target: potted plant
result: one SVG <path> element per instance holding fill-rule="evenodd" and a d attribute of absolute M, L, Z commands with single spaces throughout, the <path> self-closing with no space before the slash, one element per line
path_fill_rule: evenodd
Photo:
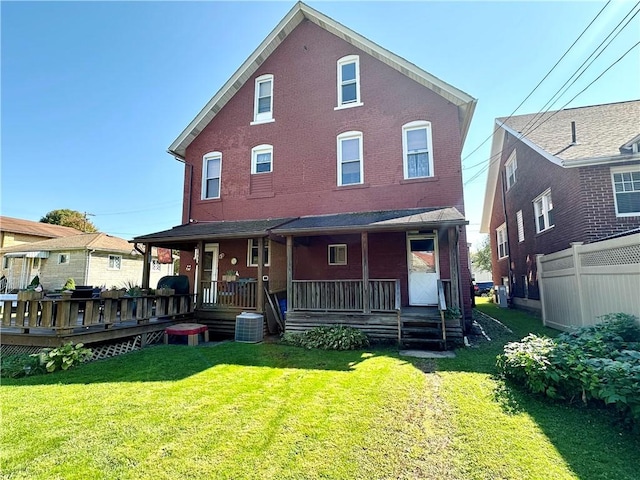
<path fill-rule="evenodd" d="M 43 289 L 40 283 L 39 277 L 40 276 L 36 275 L 26 289 L 18 292 L 18 300 L 21 301 L 39 300 L 39 299 L 43 298 Z"/>
<path fill-rule="evenodd" d="M 228 282 L 233 282 L 237 280 L 239 275 L 240 274 L 236 271 L 232 270 L 227 270 L 226 274 L 223 275 L 223 281 Z"/>

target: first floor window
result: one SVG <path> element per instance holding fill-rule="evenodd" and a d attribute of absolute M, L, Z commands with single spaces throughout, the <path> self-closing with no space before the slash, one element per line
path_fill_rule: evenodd
<path fill-rule="evenodd" d="M 551 195 L 551 191 L 548 190 L 534 200 L 534 210 L 536 221 L 536 230 L 538 234 L 554 226 L 553 205 Z"/>
<path fill-rule="evenodd" d="M 496 231 L 498 258 L 500 259 L 504 258 L 508 256 L 508 242 L 507 235 L 506 224 L 502 224 Z"/>
<path fill-rule="evenodd" d="M 203 158 L 203 171 L 202 194 L 202 199 L 211 199 L 220 198 L 221 178 L 221 160 L 222 154 L 219 152 L 213 152 L 205 155 Z"/>
<path fill-rule="evenodd" d="M 362 133 L 353 131 L 344 133 L 338 136 L 338 186 L 357 184 L 363 183 L 363 163 L 362 158 L 363 154 Z"/>
<path fill-rule="evenodd" d="M 252 174 L 267 173 L 272 172 L 273 158 L 273 147 L 270 145 L 260 145 L 252 148 L 252 159 L 251 172 Z"/>
<path fill-rule="evenodd" d="M 58 256 L 58 264 L 68 264 L 70 260 L 69 255 L 68 253 L 59 253 Z"/>
<path fill-rule="evenodd" d="M 329 245 L 328 249 L 328 261 L 329 265 L 347 265 L 347 244 L 336 244 L 334 245 Z"/>
<path fill-rule="evenodd" d="M 612 177 L 615 199 L 616 212 L 617 216 L 635 216 L 640 215 L 640 166 L 634 167 L 624 167 L 612 169 Z"/>
<path fill-rule="evenodd" d="M 113 270 L 120 270 L 121 268 L 122 260 L 122 256 L 116 255 L 109 255 L 108 260 L 108 269 Z"/>
<path fill-rule="evenodd" d="M 161 270 L 161 266 L 160 262 L 156 259 L 152 259 L 151 262 L 151 268 L 150 266 L 151 271 L 159 272 Z"/>
<path fill-rule="evenodd" d="M 422 121 L 416 121 L 403 125 L 403 152 L 404 174 L 405 179 L 428 177 L 433 176 L 433 168 L 431 140 L 431 126 L 430 122 Z"/>
<path fill-rule="evenodd" d="M 258 267 L 258 258 L 259 250 L 258 239 L 249 239 L 248 244 L 248 260 L 247 265 L 251 267 Z M 269 240 L 265 238 L 263 248 L 263 266 L 270 266 L 270 249 Z"/>

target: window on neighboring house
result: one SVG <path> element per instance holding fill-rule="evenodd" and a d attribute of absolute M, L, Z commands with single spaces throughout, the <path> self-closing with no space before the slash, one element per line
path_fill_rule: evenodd
<path fill-rule="evenodd" d="M 59 253 L 58 256 L 58 264 L 69 264 L 70 260 L 69 253 Z"/>
<path fill-rule="evenodd" d="M 508 256 L 508 242 L 507 235 L 506 224 L 502 224 L 501 226 L 496 229 L 497 247 L 498 255 L 499 260 Z"/>
<path fill-rule="evenodd" d="M 328 246 L 328 261 L 329 265 L 347 265 L 347 244 L 335 244 Z"/>
<path fill-rule="evenodd" d="M 161 271 L 161 266 L 160 262 L 156 259 L 152 259 L 151 261 L 151 265 L 150 267 L 151 271 L 153 271 L 157 272 Z"/>
<path fill-rule="evenodd" d="M 520 243 L 524 241 L 525 240 L 524 227 L 522 210 L 520 210 L 516 212 L 516 213 L 518 240 Z"/>
<path fill-rule="evenodd" d="M 547 190 L 533 201 L 534 205 L 534 210 L 536 221 L 536 230 L 538 234 L 554 226 L 553 209 L 553 205 L 551 195 L 551 191 Z"/>
<path fill-rule="evenodd" d="M 267 74 L 256 78 L 255 83 L 254 119 L 253 123 L 259 123 L 268 122 L 273 120 L 273 75 Z"/>
<path fill-rule="evenodd" d="M 41 264 L 41 259 L 39 258 L 33 258 L 32 268 L 35 269 L 39 269 Z"/>
<path fill-rule="evenodd" d="M 430 177 L 433 176 L 433 161 L 431 131 L 431 123 L 426 121 L 413 121 L 402 126 L 403 136 L 403 152 L 404 174 L 405 179 Z"/>
<path fill-rule="evenodd" d="M 337 147 L 338 153 L 338 186 L 357 184 L 363 184 L 363 145 L 361 132 L 352 131 L 343 133 L 337 137 L 338 143 Z"/>
<path fill-rule="evenodd" d="M 264 144 L 257 146 L 252 149 L 252 155 L 251 172 L 252 174 L 267 173 L 272 172 L 273 154 L 273 146 Z"/>
<path fill-rule="evenodd" d="M 349 55 L 338 60 L 337 64 L 338 84 L 338 108 L 341 108 L 361 105 L 360 98 L 359 58 L 357 55 Z"/>
<path fill-rule="evenodd" d="M 222 156 L 221 152 L 213 152 L 206 154 L 203 158 L 203 164 L 202 199 L 213 199 L 220 198 L 221 190 L 221 166 Z"/>
<path fill-rule="evenodd" d="M 631 216 L 636 216 L 640 215 L 640 166 L 634 166 L 632 167 L 624 167 L 612 168 L 611 172 L 614 191 L 616 215 L 620 217 Z"/>
<path fill-rule="evenodd" d="M 4 269 L 8 269 L 9 267 L 9 258 L 11 257 L 3 256 L 2 264 L 2 268 Z"/>
<path fill-rule="evenodd" d="M 507 161 L 505 165 L 506 176 L 507 182 L 507 189 L 510 189 L 516 182 L 516 176 L 517 164 L 516 151 L 514 150 Z"/>
<path fill-rule="evenodd" d="M 250 267 L 258 267 L 258 239 L 249 239 L 248 244 L 248 252 L 247 265 Z M 269 240 L 265 238 L 264 243 L 263 258 L 264 266 L 270 266 L 270 247 Z"/>
<path fill-rule="evenodd" d="M 121 269 L 122 261 L 122 256 L 116 255 L 109 255 L 108 258 L 108 269 L 111 270 L 119 270 Z"/>

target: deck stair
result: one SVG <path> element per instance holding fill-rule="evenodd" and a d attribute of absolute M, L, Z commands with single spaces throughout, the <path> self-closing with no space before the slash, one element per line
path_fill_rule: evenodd
<path fill-rule="evenodd" d="M 430 349 L 446 349 L 448 341 L 457 340 L 462 337 L 462 331 L 459 320 L 451 319 L 445 321 L 446 335 L 443 335 L 443 325 L 440 313 L 436 307 L 421 307 L 419 308 L 403 309 L 400 313 L 400 340 L 402 344 L 406 346 L 419 347 Z"/>

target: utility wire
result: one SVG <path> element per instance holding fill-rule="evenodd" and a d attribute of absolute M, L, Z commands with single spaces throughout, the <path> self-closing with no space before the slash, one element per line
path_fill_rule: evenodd
<path fill-rule="evenodd" d="M 601 14 L 604 11 L 611 1 L 609 0 L 583 30 L 576 39 L 551 68 L 526 97 L 521 102 L 505 120 L 506 121 L 514 115 L 548 77 L 582 37 Z M 462 162 L 474 153 L 489 140 L 490 140 L 497 131 L 497 127 L 491 135 L 490 135 L 479 145 L 462 159 Z M 468 167 L 463 167 L 463 170 L 473 168 L 481 164 L 485 161 Z"/>

